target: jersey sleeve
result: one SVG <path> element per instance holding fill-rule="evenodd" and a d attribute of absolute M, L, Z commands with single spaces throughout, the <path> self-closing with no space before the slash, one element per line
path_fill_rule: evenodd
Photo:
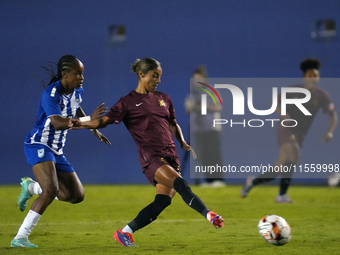
<path fill-rule="evenodd" d="M 45 112 L 47 117 L 55 115 L 59 115 L 62 116 L 62 114 L 61 109 L 59 105 L 60 97 L 59 92 L 58 92 L 56 87 L 55 87 L 50 91 L 51 90 L 46 90 L 43 92 L 41 100 L 42 100 L 42 106 Z"/>
<path fill-rule="evenodd" d="M 322 91 L 323 93 L 322 92 L 321 106 L 323 110 L 323 111 L 325 114 L 329 114 L 335 111 L 335 109 L 334 104 L 333 104 L 328 92 L 324 91 Z"/>
<path fill-rule="evenodd" d="M 81 88 L 77 90 L 80 96 L 80 100 L 81 98 L 80 103 L 82 102 L 82 98 L 84 93 L 84 89 L 82 86 Z"/>
<path fill-rule="evenodd" d="M 112 120 L 112 123 L 117 124 L 118 124 L 123 120 L 126 115 L 127 111 L 127 106 L 123 98 L 120 98 L 120 99 L 115 105 L 111 107 L 110 111 L 105 115 Z"/>
<path fill-rule="evenodd" d="M 170 119 L 176 119 L 176 115 L 175 112 L 171 98 L 167 95 L 167 99 L 169 107 Z"/>

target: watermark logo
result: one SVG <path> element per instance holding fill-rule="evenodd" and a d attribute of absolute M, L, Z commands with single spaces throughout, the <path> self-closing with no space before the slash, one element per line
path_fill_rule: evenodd
<path fill-rule="evenodd" d="M 281 90 L 281 115 L 286 115 L 287 111 L 286 110 L 288 104 L 293 104 L 305 115 L 311 115 L 311 113 L 302 105 L 309 101 L 311 97 L 310 91 L 304 88 L 292 87 L 282 87 Z M 227 89 L 231 92 L 233 100 L 233 115 L 244 115 L 244 110 L 245 100 L 244 95 L 241 89 L 234 85 L 230 84 L 215 84 L 215 88 L 223 89 Z M 278 106 L 278 88 L 273 86 L 272 91 L 272 104 L 270 109 L 264 110 L 259 110 L 254 108 L 253 101 L 253 88 L 248 86 L 247 91 L 247 103 L 249 111 L 255 115 L 261 115 L 259 116 L 269 115 L 275 112 Z M 207 104 L 206 95 L 202 93 L 201 112 L 202 115 L 206 115 L 207 109 Z M 287 98 L 287 93 L 301 93 L 305 95 L 305 98 Z M 222 102 L 220 97 L 214 88 L 210 85 L 198 82 L 201 84 L 211 89 L 217 96 L 222 106 Z M 203 90 L 209 94 L 213 99 L 216 106 L 216 102 L 211 93 L 207 90 L 203 88 L 198 88 Z"/>
<path fill-rule="evenodd" d="M 201 103 L 201 113 L 202 115 L 206 115 L 207 113 L 207 96 L 206 94 L 202 94 L 201 97 L 202 102 Z M 222 101 L 219 95 L 215 89 L 211 86 L 207 84 L 201 82 L 197 82 L 197 83 L 206 87 L 210 89 L 217 97 L 218 98 L 221 105 L 222 107 Z M 197 87 L 197 88 L 202 90 L 208 94 L 209 94 L 212 99 L 213 100 L 215 105 L 217 105 L 217 103 L 214 97 L 211 92 L 206 89 L 201 87 Z"/>
<path fill-rule="evenodd" d="M 253 87 L 247 87 L 247 102 L 248 110 L 253 114 L 259 116 L 266 116 L 272 114 L 279 109 L 281 110 L 281 115 L 287 115 L 287 105 L 293 105 L 306 116 L 312 115 L 303 104 L 308 102 L 311 98 L 311 94 L 309 90 L 301 87 L 282 87 L 280 95 L 280 106 L 278 100 L 278 87 L 272 87 L 272 103 L 269 109 L 260 110 L 254 107 L 253 98 Z M 245 97 L 241 89 L 235 85 L 229 84 L 215 84 L 214 87 L 202 82 L 197 82 L 213 91 L 219 100 L 222 107 L 221 98 L 215 89 L 228 89 L 232 96 L 233 109 L 232 107 L 233 115 L 245 115 Z M 263 120 L 259 119 L 250 119 L 249 121 L 243 120 L 243 122 L 236 122 L 232 120 L 214 118 L 212 123 L 214 128 L 218 125 L 223 125 L 230 123 L 231 127 L 234 125 L 241 125 L 245 127 L 247 122 L 249 127 L 262 127 L 265 122 L 271 122 L 271 126 L 274 127 L 274 122 L 280 119 L 267 119 Z M 207 115 L 207 94 L 201 94 L 201 115 Z M 298 122 L 294 119 L 283 119 L 280 124 L 285 127 L 294 127 L 298 125 Z M 212 94 L 206 89 L 201 87 L 197 87 L 210 95 L 216 105 L 216 101 Z M 296 96 L 291 97 L 292 94 Z"/>

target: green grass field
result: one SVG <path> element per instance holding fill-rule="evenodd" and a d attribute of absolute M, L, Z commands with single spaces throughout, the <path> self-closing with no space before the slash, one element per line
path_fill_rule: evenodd
<path fill-rule="evenodd" d="M 278 190 L 278 186 L 261 186 L 254 189 L 246 199 L 240 199 L 239 194 L 241 186 L 228 186 L 224 188 L 204 188 L 193 186 L 193 191 L 200 196 L 210 209 L 215 208 L 216 212 L 222 215 L 225 220 L 225 227 L 219 231 L 214 229 L 211 224 L 200 215 L 186 205 L 178 194 L 174 198 L 171 206 L 165 209 L 156 221 L 134 234 L 135 243 L 140 247 L 123 247 L 112 239 L 113 233 L 134 218 L 141 209 L 153 200 L 155 191 L 152 186 L 136 185 L 119 185 L 105 186 L 85 185 L 86 195 L 84 202 L 74 205 L 58 201 L 53 202 L 30 235 L 30 241 L 40 248 L 9 248 L 9 244 L 19 227 L 27 212 L 20 212 L 16 205 L 16 201 L 20 191 L 20 185 L 16 186 L 0 186 L 0 254 L 78 254 L 136 254 L 140 255 L 149 254 L 283 254 L 339 254 L 340 240 L 340 190 L 326 187 L 308 187 L 292 186 L 288 192 L 296 202 L 292 204 L 275 204 L 274 199 Z M 276 214 L 285 218 L 292 228 L 292 240 L 287 244 L 279 247 L 268 244 L 258 235 L 257 224 L 260 218 L 267 214 Z M 29 200 L 28 207 L 33 202 L 34 198 Z"/>

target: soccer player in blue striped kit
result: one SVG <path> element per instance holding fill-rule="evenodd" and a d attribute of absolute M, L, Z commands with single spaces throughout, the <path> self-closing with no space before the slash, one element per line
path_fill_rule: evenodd
<path fill-rule="evenodd" d="M 61 57 L 57 65 L 58 72 L 55 76 L 52 69 L 50 71 L 53 76 L 41 97 L 39 105 L 37 120 L 31 132 L 26 136 L 24 146 L 26 157 L 28 162 L 32 167 L 37 183 L 27 176 L 21 179 L 22 190 L 18 202 L 19 210 L 24 211 L 27 205 L 27 201 L 33 194 L 40 195 L 33 203 L 17 234 L 11 242 L 11 247 L 38 247 L 27 239 L 29 235 L 48 206 L 55 198 L 61 201 L 69 202 L 73 204 L 83 201 L 84 197 L 84 189 L 75 171 L 63 154 L 63 148 L 65 144 L 67 131 L 72 125 L 72 119 L 77 118 L 90 118 L 90 116 L 84 117 L 85 115 L 80 106 L 82 99 L 83 92 L 84 68 L 82 62 L 72 55 L 66 55 Z M 100 105 L 91 115 L 92 120 L 97 118 L 107 110 Z M 97 130 L 93 129 L 92 132 L 100 141 L 110 144 L 109 140 Z"/>
<path fill-rule="evenodd" d="M 192 149 L 185 141 L 180 127 L 177 123 L 173 106 L 171 99 L 167 94 L 156 91 L 158 85 L 162 74 L 162 69 L 160 64 L 157 60 L 150 58 L 144 58 L 141 60 L 137 60 L 132 66 L 132 71 L 138 74 L 138 84 L 137 88 L 119 100 L 110 110 L 106 115 L 101 118 L 85 122 L 75 120 L 74 124 L 74 128 L 103 128 L 110 124 L 118 124 L 122 121 L 130 132 L 137 146 L 140 163 L 144 174 L 151 184 L 155 186 L 156 190 L 156 195 L 154 201 L 141 210 L 134 220 L 121 229 L 115 232 L 113 238 L 123 246 L 135 246 L 133 243 L 132 233 L 146 226 L 156 219 L 165 208 L 171 204 L 172 199 L 177 192 L 188 206 L 195 210 L 208 219 L 216 229 L 224 226 L 223 218 L 207 208 L 198 196 L 194 194 L 186 181 L 181 177 L 179 160 L 173 136 L 180 142 L 182 149 L 191 152 L 195 158 L 196 156 Z"/>

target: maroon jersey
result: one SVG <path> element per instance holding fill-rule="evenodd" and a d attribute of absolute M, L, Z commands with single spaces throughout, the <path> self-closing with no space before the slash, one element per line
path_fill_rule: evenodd
<path fill-rule="evenodd" d="M 110 110 L 106 115 L 108 117 L 112 120 L 114 124 L 119 124 L 122 120 L 133 138 L 137 146 L 140 162 L 142 167 L 145 167 L 158 157 L 170 157 L 178 161 L 178 155 L 170 128 L 170 120 L 175 118 L 175 113 L 171 99 L 167 94 L 157 91 L 146 94 L 140 94 L 132 90 L 129 94 L 121 98 Z"/>
<path fill-rule="evenodd" d="M 311 93 L 311 99 L 307 102 L 302 105 L 313 115 L 304 115 L 299 108 L 296 107 L 296 105 L 292 104 L 287 105 L 287 112 L 291 118 L 296 120 L 298 123 L 294 129 L 301 134 L 306 135 L 319 109 L 322 108 L 325 114 L 329 114 L 333 111 L 335 111 L 334 106 L 328 93 L 324 90 L 318 87 L 317 87 L 313 93 Z M 287 93 L 287 98 L 293 99 L 294 98 L 303 98 L 305 94 L 299 93 Z M 292 87 L 298 87 L 303 88 L 303 85 L 297 85 Z M 279 105 L 281 100 L 279 96 Z"/>

